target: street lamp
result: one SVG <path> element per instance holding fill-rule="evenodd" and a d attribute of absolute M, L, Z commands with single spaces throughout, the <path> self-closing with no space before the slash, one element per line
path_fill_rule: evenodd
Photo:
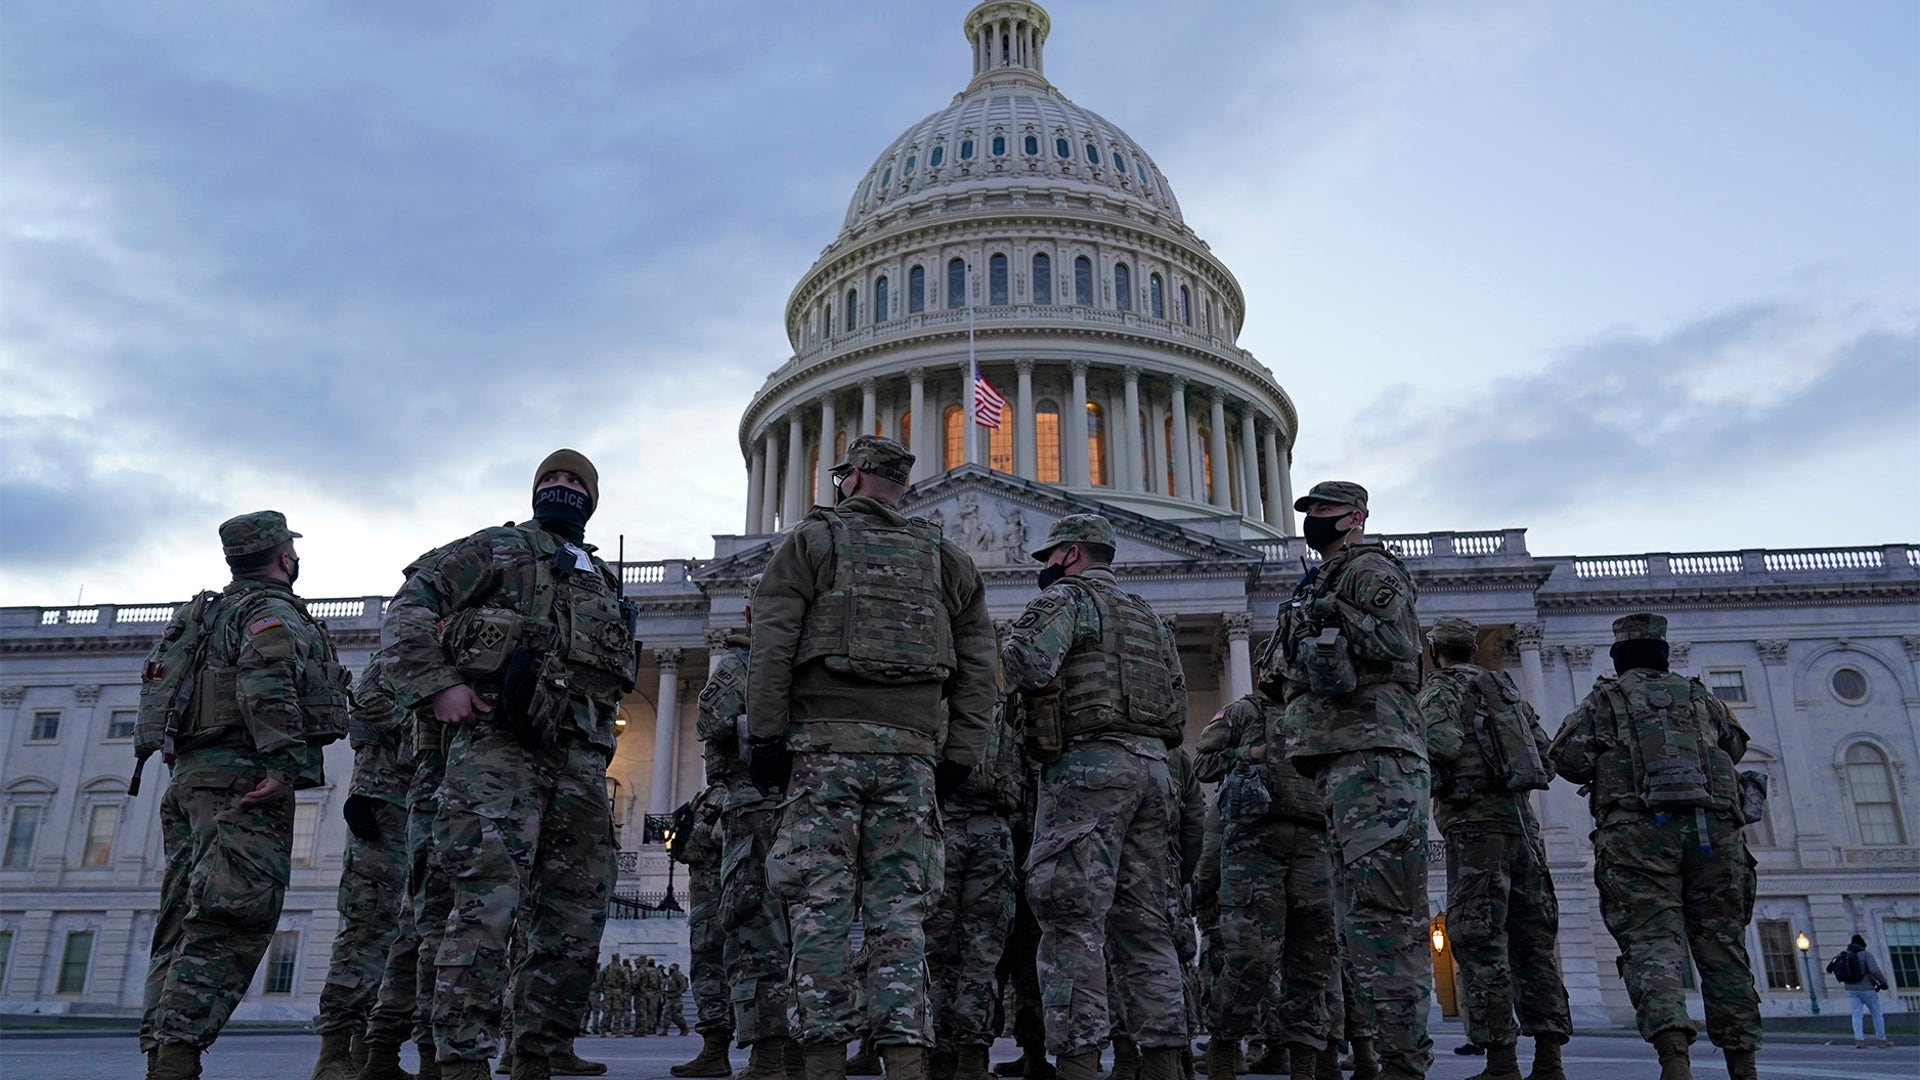
<path fill-rule="evenodd" d="M 673 880 L 674 870 L 674 861 L 671 854 L 676 836 L 675 830 L 670 826 L 663 830 L 663 843 L 669 855 L 669 868 L 668 879 L 663 897 L 656 906 L 656 910 L 662 912 L 680 912 L 684 910 L 675 897 Z"/>
<path fill-rule="evenodd" d="M 1445 951 L 1447 939 L 1443 926 L 1437 923 L 1433 927 L 1431 933 L 1431 941 L 1433 949 L 1437 954 Z"/>
<path fill-rule="evenodd" d="M 1821 1014 L 1820 1002 L 1811 970 L 1810 955 L 1811 942 L 1803 931 L 1796 937 L 1796 946 L 1801 954 L 1809 996 L 1812 1015 L 1817 1016 Z"/>

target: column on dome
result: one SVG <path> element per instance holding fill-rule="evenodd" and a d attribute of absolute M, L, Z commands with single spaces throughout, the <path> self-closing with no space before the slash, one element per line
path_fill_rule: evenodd
<path fill-rule="evenodd" d="M 760 532 L 769 533 L 775 531 L 777 516 L 779 512 L 779 492 L 782 466 L 776 424 L 770 421 L 764 430 L 762 455 L 765 460 L 765 482 L 762 494 Z"/>
<path fill-rule="evenodd" d="M 877 379 L 870 377 L 861 381 L 862 399 L 862 414 L 861 425 L 858 434 L 863 435 L 876 433 L 877 417 Z"/>
<path fill-rule="evenodd" d="M 1235 701 L 1251 692 L 1253 687 L 1249 642 L 1253 616 L 1248 612 L 1228 612 L 1222 616 L 1223 628 L 1228 644 L 1228 655 L 1226 698 L 1228 702 Z"/>
<path fill-rule="evenodd" d="M 1015 445 L 1016 475 L 1027 480 L 1037 480 L 1037 459 L 1035 405 L 1033 393 L 1033 359 L 1016 359 L 1017 383 Z"/>
<path fill-rule="evenodd" d="M 1216 387 L 1209 392 L 1211 425 L 1209 451 L 1212 459 L 1213 479 L 1213 505 L 1220 508 L 1232 508 L 1231 468 L 1228 458 L 1228 445 L 1225 427 L 1224 391 Z"/>
<path fill-rule="evenodd" d="M 1144 470 L 1149 467 L 1146 447 L 1138 445 L 1141 437 L 1140 407 L 1138 382 L 1141 371 L 1139 365 L 1128 365 L 1123 368 L 1124 390 L 1124 402 L 1122 424 L 1128 446 L 1126 479 L 1128 490 L 1142 492 L 1149 490 Z"/>
<path fill-rule="evenodd" d="M 685 651 L 678 648 L 655 649 L 659 667 L 659 686 L 656 701 L 656 723 L 650 793 L 650 814 L 667 814 L 673 810 L 673 771 L 677 756 L 679 672 Z"/>
<path fill-rule="evenodd" d="M 1277 426 L 1271 419 L 1262 421 L 1263 449 L 1266 461 L 1268 481 L 1264 504 L 1264 519 L 1268 524 L 1280 526 L 1289 533 L 1291 519 L 1288 515 L 1289 505 L 1282 493 L 1285 482 L 1279 449 Z"/>
<path fill-rule="evenodd" d="M 1086 414 L 1087 402 L 1087 372 L 1090 364 L 1082 358 L 1070 361 L 1071 381 L 1071 393 L 1068 407 L 1067 464 L 1066 484 L 1071 487 L 1084 487 L 1089 485 L 1088 430 Z"/>
<path fill-rule="evenodd" d="M 788 440 L 786 482 L 786 490 L 783 511 L 784 524 L 789 530 L 797 523 L 807 507 L 807 478 L 805 473 L 804 424 L 799 408 L 795 407 L 788 414 Z"/>
<path fill-rule="evenodd" d="M 911 426 L 909 451 L 916 458 L 910 479 L 917 481 L 940 472 L 935 463 L 928 462 L 923 448 L 926 444 L 926 432 L 931 425 L 925 411 L 925 369 L 918 367 L 908 369 L 909 385 L 909 422 Z"/>
<path fill-rule="evenodd" d="M 1260 467 L 1255 435 L 1255 418 L 1250 406 L 1242 410 L 1240 417 L 1243 503 L 1242 516 L 1254 520 L 1262 519 L 1262 501 L 1260 487 Z"/>
<path fill-rule="evenodd" d="M 1194 499 L 1192 484 L 1192 467 L 1190 463 L 1188 423 L 1185 392 L 1187 383 L 1184 378 L 1176 376 L 1170 380 L 1172 427 L 1171 451 L 1173 455 L 1172 470 L 1175 486 L 1174 497 L 1185 500 Z"/>
<path fill-rule="evenodd" d="M 1280 494 L 1281 508 L 1280 512 L 1285 523 L 1285 531 L 1288 536 L 1295 535 L 1295 527 L 1292 512 L 1294 497 L 1290 474 L 1292 454 L 1290 445 L 1281 450 L 1282 466 L 1280 473 Z"/>
<path fill-rule="evenodd" d="M 819 449 L 815 481 L 816 494 L 815 503 L 822 505 L 832 505 L 834 501 L 831 470 L 836 461 L 834 454 L 834 445 L 837 426 L 835 395 L 830 390 L 821 398 Z"/>
<path fill-rule="evenodd" d="M 749 535 L 761 532 L 760 522 L 766 473 L 766 448 L 756 440 L 752 447 L 749 465 L 749 487 L 746 504 L 746 514 L 744 530 Z"/>

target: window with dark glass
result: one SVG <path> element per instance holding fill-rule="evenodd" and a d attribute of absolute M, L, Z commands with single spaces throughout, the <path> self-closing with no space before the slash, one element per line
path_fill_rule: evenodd
<path fill-rule="evenodd" d="M 930 168 L 937 168 L 943 164 L 944 156 L 944 144 L 937 144 L 929 151 L 929 164 Z"/>
<path fill-rule="evenodd" d="M 844 318 L 844 330 L 850 333 L 857 328 L 857 290 L 849 289 L 846 295 L 846 300 Z"/>
<path fill-rule="evenodd" d="M 119 806 L 110 804 L 95 804 L 90 808 L 81 861 L 82 867 L 95 868 L 105 867 L 110 864 L 113 842 L 119 819 Z"/>
<path fill-rule="evenodd" d="M 996 253 L 989 258 L 989 304 L 997 306 L 1009 304 L 1008 261 L 1004 254 Z"/>
<path fill-rule="evenodd" d="M 1190 291 L 1187 286 L 1182 285 L 1179 290 L 1179 316 L 1182 324 L 1190 327 L 1192 325 L 1190 295 Z"/>
<path fill-rule="evenodd" d="M 1162 278 L 1158 273 L 1151 273 L 1149 280 L 1149 296 L 1151 317 L 1155 319 L 1164 319 L 1164 294 Z"/>
<path fill-rule="evenodd" d="M 1050 257 L 1045 253 L 1036 253 L 1032 258 L 1032 285 L 1033 303 L 1037 305 L 1049 305 L 1053 303 L 1051 284 Z"/>
<path fill-rule="evenodd" d="M 1093 306 L 1093 280 L 1091 260 L 1084 255 L 1075 258 L 1074 272 L 1075 303 L 1080 306 Z"/>
<path fill-rule="evenodd" d="M 883 275 L 876 279 L 874 286 L 874 319 L 876 323 L 886 321 L 890 316 L 889 279 Z"/>
<path fill-rule="evenodd" d="M 1086 402 L 1087 448 L 1089 468 L 1089 483 L 1098 486 L 1108 485 L 1106 449 L 1107 445 L 1103 410 L 1096 402 Z"/>
<path fill-rule="evenodd" d="M 52 741 L 58 738 L 60 711 L 54 711 L 38 711 L 34 713 L 29 735 L 29 741 Z"/>
<path fill-rule="evenodd" d="M 881 189 L 883 190 L 890 185 L 892 170 L 890 164 L 884 171 L 880 183 Z"/>
<path fill-rule="evenodd" d="M 1145 171 L 1144 166 L 1136 162 L 1136 170 L 1142 185 L 1148 189 L 1150 194 L 1153 186 L 1151 181 Z"/>
<path fill-rule="evenodd" d="M 1025 136 L 1023 148 L 1026 156 L 1034 157 L 1039 155 L 1039 143 L 1038 139 L 1035 135 L 1029 134 Z"/>
<path fill-rule="evenodd" d="M 964 261 L 959 258 L 952 258 L 948 264 L 947 271 L 947 308 L 957 309 L 967 305 L 966 268 Z"/>
<path fill-rule="evenodd" d="M 1061 479 L 1060 454 L 1060 407 L 1050 399 L 1044 399 L 1036 405 L 1035 422 L 1036 462 L 1037 468 L 1036 479 L 1044 483 L 1059 483 Z"/>
<path fill-rule="evenodd" d="M 290 994 L 293 989 L 299 942 L 298 931 L 283 931 L 275 934 L 271 940 L 266 961 L 266 971 L 263 993 L 277 995 Z"/>
<path fill-rule="evenodd" d="M 1886 755 L 1870 743 L 1860 742 L 1850 747 L 1845 756 L 1845 774 L 1854 809 L 1861 843 L 1867 845 L 1896 845 L 1905 843 L 1905 834 L 1896 791 Z"/>
<path fill-rule="evenodd" d="M 1122 175 L 1122 180 L 1127 169 L 1126 160 L 1123 154 L 1118 151 L 1113 151 L 1113 158 L 1115 167 Z"/>
<path fill-rule="evenodd" d="M 1064 137 L 1056 138 L 1055 148 L 1057 157 L 1064 160 L 1071 158 L 1071 153 L 1069 141 Z"/>
<path fill-rule="evenodd" d="M 1760 945 L 1767 988 L 1771 990 L 1800 990 L 1802 985 L 1798 967 L 1793 930 L 1788 920 L 1760 919 L 1755 923 Z"/>
<path fill-rule="evenodd" d="M 990 144 L 990 150 L 993 156 L 997 157 L 1006 155 L 1006 140 L 1004 136 L 996 134 L 992 138 Z"/>
<path fill-rule="evenodd" d="M 972 139 L 966 139 L 961 142 L 959 154 L 960 161 L 968 161 L 972 159 L 974 155 L 974 144 Z"/>
<path fill-rule="evenodd" d="M 963 409 L 958 405 L 947 405 L 943 411 L 943 469 L 957 468 L 962 463 L 964 446 Z"/>
<path fill-rule="evenodd" d="M 1883 924 L 1886 945 L 1891 967 L 1890 975 L 1896 988 L 1908 990 L 1920 989 L 1920 919 L 1898 918 L 1886 920 Z"/>
<path fill-rule="evenodd" d="M 925 310 L 925 271 L 924 267 L 916 265 L 909 270 L 909 285 L 908 308 L 909 313 L 919 313 Z"/>
<path fill-rule="evenodd" d="M 1131 286 L 1130 271 L 1126 263 L 1116 263 L 1114 270 L 1114 282 L 1116 307 L 1123 311 L 1131 311 Z"/>
<path fill-rule="evenodd" d="M 903 168 L 903 176 L 910 176 L 914 174 L 917 164 L 917 155 L 910 155 L 906 159 Z"/>
<path fill-rule="evenodd" d="M 13 942 L 13 932 L 9 930 L 0 930 L 0 986 L 4 986 L 6 982 L 6 976 L 9 966 L 11 949 Z"/>
<path fill-rule="evenodd" d="M 56 986 L 56 993 L 81 994 L 85 992 L 95 935 L 90 931 L 74 931 L 66 934 Z"/>
<path fill-rule="evenodd" d="M 108 727 L 107 738 L 115 740 L 132 738 L 137 720 L 137 710 L 115 710 L 110 713 Z"/>
<path fill-rule="evenodd" d="M 1085 145 L 1085 151 L 1088 162 L 1095 165 L 1099 165 L 1100 159 L 1099 151 L 1095 145 L 1090 142 Z"/>
<path fill-rule="evenodd" d="M 0 858 L 0 868 L 19 869 L 30 866 L 32 853 L 43 808 L 36 805 L 16 805 L 11 809 L 4 853 Z"/>

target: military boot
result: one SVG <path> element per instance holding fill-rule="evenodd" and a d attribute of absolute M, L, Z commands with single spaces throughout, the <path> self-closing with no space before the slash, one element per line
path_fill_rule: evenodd
<path fill-rule="evenodd" d="M 702 1032 L 703 1044 L 699 1053 L 688 1062 L 672 1066 L 669 1071 L 672 1076 L 687 1078 L 725 1078 L 731 1075 L 728 1047 L 733 1033 L 728 1030 L 708 1030 Z"/>
<path fill-rule="evenodd" d="M 510 1044 L 503 1048 L 498 1064 L 493 1072 L 500 1075 L 511 1075 L 513 1067 L 514 1051 Z"/>
<path fill-rule="evenodd" d="M 881 1060 L 869 1039 L 861 1039 L 855 1054 L 846 1061 L 846 1076 L 880 1076 L 882 1071 Z"/>
<path fill-rule="evenodd" d="M 1204 1073 L 1206 1080 L 1234 1080 L 1233 1064 L 1237 1041 L 1229 1041 L 1216 1035 L 1209 1041 L 1205 1052 Z"/>
<path fill-rule="evenodd" d="M 1652 1044 L 1657 1053 L 1661 1069 L 1659 1080 L 1693 1080 L 1689 1054 L 1690 1038 L 1686 1031 L 1678 1029 L 1669 1029 L 1655 1034 Z"/>
<path fill-rule="evenodd" d="M 1113 1069 L 1103 1080 L 1140 1080 L 1141 1055 L 1136 1045 L 1128 1034 L 1116 1032 L 1113 1036 Z M 1233 1080 L 1230 1072 L 1216 1079 L 1219 1080 Z"/>
<path fill-rule="evenodd" d="M 350 1031 L 343 1029 L 322 1033 L 319 1053 L 309 1080 L 351 1080 L 359 1071 L 354 1068 L 351 1056 L 353 1036 Z"/>
<path fill-rule="evenodd" d="M 1022 1055 L 1017 1059 L 994 1066 L 993 1071 L 997 1077 L 1022 1077 L 1026 1080 L 1057 1080 L 1057 1070 L 1048 1058 L 1042 1042 L 1021 1043 Z"/>
<path fill-rule="evenodd" d="M 1289 1048 L 1278 1039 L 1269 1039 L 1263 1042 L 1260 1052 L 1248 1061 L 1246 1071 L 1253 1074 L 1270 1075 L 1287 1075 L 1290 1070 Z"/>
<path fill-rule="evenodd" d="M 1233 1071 L 1235 1075 L 1246 1075 L 1251 1069 L 1244 1043 L 1236 1040 L 1233 1049 Z"/>
<path fill-rule="evenodd" d="M 749 1065 L 738 1074 L 738 1080 L 788 1080 L 784 1056 L 784 1046 L 793 1040 L 778 1037 L 767 1036 L 755 1040 L 750 1047 Z"/>
<path fill-rule="evenodd" d="M 1326 1048 L 1316 1052 L 1313 1057 L 1314 1071 L 1314 1080 L 1342 1080 L 1343 1074 L 1340 1064 L 1340 1054 L 1337 1044 L 1331 1040 Z"/>
<path fill-rule="evenodd" d="M 1523 1080 L 1518 1061 L 1516 1045 L 1486 1047 L 1487 1062 L 1485 1068 L 1467 1080 Z"/>
<path fill-rule="evenodd" d="M 1097 1049 L 1059 1057 L 1057 1063 L 1057 1072 L 1058 1080 L 1099 1080 L 1099 1067 L 1100 1055 Z"/>
<path fill-rule="evenodd" d="M 880 1052 L 887 1080 L 928 1080 L 927 1047 L 912 1045 L 892 1045 L 881 1048 Z"/>
<path fill-rule="evenodd" d="M 575 1051 L 572 1041 L 570 1040 L 559 1053 L 548 1057 L 548 1068 L 553 1076 L 594 1076 L 606 1074 L 608 1067 L 605 1063 L 588 1061 L 579 1057 Z"/>
<path fill-rule="evenodd" d="M 1380 1061 L 1375 1051 L 1372 1037 L 1363 1036 L 1351 1039 L 1353 1070 L 1352 1080 L 1376 1080 L 1381 1074 Z"/>
<path fill-rule="evenodd" d="M 841 1042 L 822 1045 L 803 1045 L 803 1080 L 846 1080 L 848 1066 L 847 1045 Z M 742 1080 L 748 1080 L 743 1073 Z"/>
<path fill-rule="evenodd" d="M 1543 1035 L 1535 1037 L 1535 1051 L 1532 1070 L 1528 1075 L 1527 1080 L 1568 1080 L 1562 1065 L 1561 1049 L 1564 1039 L 1556 1035 Z"/>
<path fill-rule="evenodd" d="M 552 1080 L 551 1060 L 548 1056 L 517 1051 L 514 1056 L 511 1080 Z"/>
<path fill-rule="evenodd" d="M 1147 1047 L 1141 1052 L 1140 1073 L 1141 1080 L 1177 1080 L 1181 1074 L 1181 1047 Z"/>
<path fill-rule="evenodd" d="M 787 1080 L 805 1080 L 806 1072 L 806 1064 L 804 1048 L 794 1039 L 786 1039 L 782 1051 L 782 1062 Z"/>
<path fill-rule="evenodd" d="M 1756 1052 L 1752 1050 L 1729 1050 L 1724 1051 L 1728 1074 L 1731 1080 L 1758 1080 Z"/>
<path fill-rule="evenodd" d="M 200 1049 L 188 1043 L 164 1042 L 158 1045 L 152 1059 L 149 1074 L 152 1080 L 197 1080 L 201 1075 Z"/>
<path fill-rule="evenodd" d="M 355 1080 L 411 1080 L 410 1075 L 401 1067 L 398 1044 L 379 1041 L 369 1041 L 364 1044 L 367 1052 L 367 1057 Z M 432 1047 L 422 1045 L 422 1077 L 427 1076 L 427 1063 L 433 1059 Z"/>
<path fill-rule="evenodd" d="M 955 1080 L 959 1062 L 959 1053 L 957 1048 L 947 1045 L 937 1045 L 927 1054 L 927 1069 L 930 1080 Z"/>
<path fill-rule="evenodd" d="M 988 1072 L 988 1046 L 984 1044 L 971 1044 L 958 1047 L 954 1080 L 990 1080 Z"/>
<path fill-rule="evenodd" d="M 460 1059 L 440 1064 L 443 1080 L 488 1080 L 488 1059 Z"/>

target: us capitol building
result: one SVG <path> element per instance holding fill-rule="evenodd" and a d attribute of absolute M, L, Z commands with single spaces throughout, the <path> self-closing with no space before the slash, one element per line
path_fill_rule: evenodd
<path fill-rule="evenodd" d="M 1175 626 L 1189 688 L 1189 741 L 1217 709 L 1252 687 L 1250 656 L 1312 553 L 1295 536 L 1289 468 L 1300 420 L 1272 370 L 1236 344 L 1247 302 L 1231 271 L 1187 225 L 1167 179 L 1144 149 L 1107 120 L 1067 99 L 1044 75 L 1050 17 L 1034 2 L 989 0 L 964 17 L 972 77 L 954 99 L 892 140 L 856 183 L 840 233 L 797 282 L 784 314 L 793 352 L 747 400 L 738 429 L 746 491 L 742 533 L 718 539 L 710 556 L 623 565 L 626 593 L 642 607 L 643 666 L 607 781 L 623 851 L 606 948 L 686 960 L 685 925 L 662 844 L 665 815 L 704 784 L 693 707 L 725 629 L 742 625 L 743 586 L 810 503 L 832 501 L 827 469 L 854 434 L 881 432 L 908 444 L 920 458 L 905 510 L 934 519 L 980 563 L 996 620 L 1013 620 L 1035 590 L 1026 550 L 1062 514 L 1097 510 L 1117 525 L 1119 575 Z M 1604 672 L 1612 619 L 1645 608 L 1670 615 L 1673 664 L 1726 699 L 1753 738 L 1745 766 L 1766 772 L 1773 792 L 1767 819 L 1748 830 L 1761 875 L 1748 946 L 1768 1014 L 1843 1011 L 1844 994 L 1819 969 L 1861 931 L 1896 984 L 1893 1009 L 1920 1010 L 1920 801 L 1920 546 L 1556 556 L 1531 554 L 1522 527 L 1388 535 L 1414 572 L 1424 619 L 1458 613 L 1482 625 L 1481 662 L 1512 670 L 1551 731 Z M 0 1012 L 137 1015 L 162 874 L 158 778 L 136 799 L 126 797 L 140 661 L 178 603 L 0 609 Z M 318 1000 L 334 935 L 350 754 L 344 741 L 327 750 L 328 787 L 298 794 L 293 880 L 274 943 L 237 1018 L 309 1018 Z M 1536 796 L 1562 908 L 1561 956 L 1579 1024 L 1630 1024 L 1632 1012 L 1598 913 L 1584 799 L 1562 782 Z M 315 601 L 356 671 L 378 642 L 382 596 Z M 1434 859 L 1430 884 L 1438 1010 L 1455 1015 L 1460 991 L 1445 931 L 1444 860 Z M 997 430 L 966 423 L 969 352 L 1006 407 Z"/>

